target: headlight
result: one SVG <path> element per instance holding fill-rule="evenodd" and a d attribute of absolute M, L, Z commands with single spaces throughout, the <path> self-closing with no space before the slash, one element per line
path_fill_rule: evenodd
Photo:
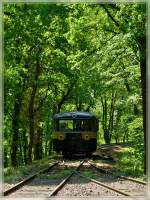
<path fill-rule="evenodd" d="M 60 140 L 64 140 L 65 138 L 65 136 L 63 135 L 59 135 L 58 139 Z"/>
<path fill-rule="evenodd" d="M 85 140 L 89 140 L 89 136 L 87 135 L 85 135 L 84 138 Z"/>

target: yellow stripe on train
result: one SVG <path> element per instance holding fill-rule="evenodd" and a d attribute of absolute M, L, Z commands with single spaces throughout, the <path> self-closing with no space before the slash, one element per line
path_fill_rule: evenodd
<path fill-rule="evenodd" d="M 52 139 L 55 139 L 62 140 L 66 139 L 66 134 L 61 132 L 57 133 L 52 134 Z"/>
<path fill-rule="evenodd" d="M 85 140 L 96 139 L 96 133 L 94 132 L 84 132 L 80 133 L 82 135 L 82 139 Z M 62 140 L 66 139 L 66 133 L 64 132 L 54 132 L 56 133 L 52 134 L 52 138 L 55 139 Z"/>
<path fill-rule="evenodd" d="M 85 132 L 80 134 L 82 134 L 82 139 L 85 140 L 96 139 L 96 133 L 94 132 Z"/>

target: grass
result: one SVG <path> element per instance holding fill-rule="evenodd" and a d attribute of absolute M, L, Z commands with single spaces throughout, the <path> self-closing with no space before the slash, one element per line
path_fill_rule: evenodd
<path fill-rule="evenodd" d="M 34 162 L 30 165 L 16 167 L 12 167 L 4 168 L 3 171 L 4 178 L 4 182 L 14 182 L 12 183 L 20 181 L 24 178 L 30 175 L 35 173 L 44 168 L 48 167 L 49 163 L 49 160 L 46 158 L 38 161 L 32 161 Z"/>
<path fill-rule="evenodd" d="M 130 176 L 137 178 L 140 180 L 141 180 L 145 181 L 146 177 L 144 174 L 144 172 L 143 168 L 144 168 L 143 164 L 143 160 L 141 155 L 135 153 L 135 149 L 132 147 L 125 147 L 123 151 L 118 153 L 118 157 L 119 157 L 118 161 L 117 161 L 115 166 L 116 170 L 115 175 L 119 175 Z"/>
<path fill-rule="evenodd" d="M 48 177 L 46 174 L 42 174 L 38 176 L 41 178 L 48 179 L 57 179 L 66 177 L 70 175 L 71 174 L 71 170 L 67 169 L 62 170 L 64 171 L 53 172 L 53 173 L 48 175 Z"/>
<path fill-rule="evenodd" d="M 101 160 L 93 160 L 92 162 L 96 164 L 101 163 L 107 163 L 111 165 L 114 172 L 114 175 L 119 176 L 117 175 L 129 176 L 138 179 L 142 181 L 146 181 L 146 175 L 144 175 L 144 163 L 142 150 L 137 149 L 137 147 L 135 148 L 132 143 L 129 143 L 129 144 L 123 147 L 122 148 L 120 151 L 116 151 L 115 153 L 112 152 L 115 157 L 117 158 L 116 162 L 105 161 Z"/>
<path fill-rule="evenodd" d="M 84 176 L 88 178 L 91 178 L 96 179 L 97 177 L 98 176 L 91 171 L 84 171 L 82 172 L 83 176 Z"/>
<path fill-rule="evenodd" d="M 116 162 L 112 163 L 111 164 L 115 170 L 114 175 L 119 175 L 130 176 L 138 179 L 144 181 L 146 180 L 146 176 L 144 175 L 143 168 L 143 161 L 142 156 L 139 151 L 139 153 L 135 153 L 135 149 L 131 146 L 123 147 L 122 151 L 116 152 L 118 159 Z M 13 167 L 4 168 L 3 170 L 4 178 L 4 182 L 15 183 L 22 180 L 23 179 L 28 176 L 35 173 L 44 168 L 48 167 L 50 161 L 46 158 L 38 161 L 32 161 L 34 162 L 30 165 L 22 166 L 13 168 Z M 58 173 L 54 173 L 49 176 L 50 179 L 61 178 L 67 176 L 71 173 L 71 170 L 66 169 Z M 92 178 L 96 178 L 96 177 L 93 172 L 87 171 L 81 172 L 87 177 Z M 94 163 L 97 164 L 97 162 L 102 163 L 110 163 L 110 161 L 102 161 L 93 160 Z M 69 161 L 67 162 L 71 162 L 73 161 Z"/>

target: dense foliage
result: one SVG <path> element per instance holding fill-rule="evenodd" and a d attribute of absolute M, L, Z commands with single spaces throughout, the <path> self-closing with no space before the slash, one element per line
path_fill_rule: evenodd
<path fill-rule="evenodd" d="M 145 120 L 146 83 L 145 79 L 146 71 L 146 7 L 145 3 L 121 4 L 21 4 L 4 4 L 4 63 L 5 61 L 4 73 L 4 167 L 13 166 L 31 163 L 33 160 L 40 159 L 51 154 L 52 150 L 51 136 L 53 129 L 53 122 L 52 118 L 55 113 L 62 111 L 72 111 L 76 110 L 93 112 L 99 117 L 99 130 L 98 143 L 125 142 L 133 141 L 135 152 L 139 155 L 138 160 L 142 164 L 144 151 L 143 145 L 146 140 L 145 133 Z"/>

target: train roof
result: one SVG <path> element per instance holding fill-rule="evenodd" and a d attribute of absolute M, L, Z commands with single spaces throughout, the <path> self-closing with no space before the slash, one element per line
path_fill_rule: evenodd
<path fill-rule="evenodd" d="M 88 112 L 81 112 L 77 111 L 75 112 L 64 112 L 58 113 L 54 115 L 54 119 L 76 119 L 74 118 L 79 119 L 96 119 L 96 117 L 92 114 Z"/>

